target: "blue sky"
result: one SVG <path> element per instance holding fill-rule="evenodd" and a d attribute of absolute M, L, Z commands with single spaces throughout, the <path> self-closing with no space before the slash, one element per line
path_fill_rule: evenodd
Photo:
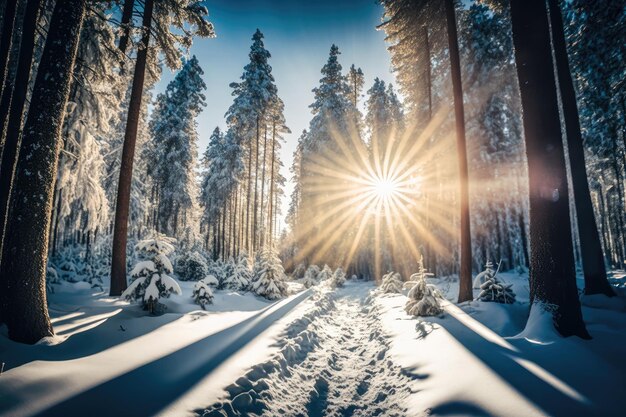
<path fill-rule="evenodd" d="M 307 128 L 311 115 L 308 105 L 314 100 L 312 90 L 321 78 L 320 69 L 326 62 L 331 44 L 337 44 L 341 52 L 340 61 L 345 71 L 353 64 L 363 69 L 366 81 L 365 90 L 370 87 L 375 76 L 387 81 L 393 81 L 390 66 L 390 59 L 384 40 L 384 33 L 375 29 L 382 16 L 382 7 L 372 0 L 207 0 L 209 19 L 215 26 L 217 37 L 213 39 L 196 39 L 190 53 L 196 55 L 205 72 L 204 79 L 207 85 L 207 106 L 199 117 L 199 152 L 204 152 L 209 136 L 215 126 L 226 127 L 223 116 L 232 102 L 230 83 L 238 80 L 248 59 L 248 54 L 252 35 L 258 27 L 265 35 L 265 45 L 272 55 L 270 62 L 280 95 L 285 104 L 285 115 L 288 125 L 293 133 L 287 136 L 281 155 L 284 166 L 283 176 L 289 177 L 288 171 L 298 137 L 303 129 Z M 166 70 L 155 91 L 162 91 L 174 75 Z M 288 197 L 292 189 L 290 183 L 286 191 Z M 285 212 L 288 203 L 285 199 L 283 206 Z"/>

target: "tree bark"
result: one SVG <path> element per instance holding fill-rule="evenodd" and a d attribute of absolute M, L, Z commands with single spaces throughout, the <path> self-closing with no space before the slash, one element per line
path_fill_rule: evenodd
<path fill-rule="evenodd" d="M 18 59 L 16 76 L 12 93 L 5 90 L 0 105 L 0 136 L 4 137 L 5 127 L 6 131 L 0 167 L 0 255 L 2 251 L 2 243 L 8 217 L 9 201 L 19 150 L 19 142 L 23 119 L 34 50 L 34 43 L 36 27 L 42 0 L 29 0 L 25 10 L 19 56 Z"/>
<path fill-rule="evenodd" d="M 42 338 L 53 334 L 47 308 L 45 280 L 50 226 L 59 151 L 62 143 L 61 132 L 77 50 L 79 36 L 86 8 L 86 0 L 58 0 L 53 13 L 33 92 L 29 114 L 25 123 L 18 168 L 15 175 L 14 190 L 11 202 L 11 219 L 6 231 L 3 260 L 0 271 L 4 285 L 0 292 L 6 294 L 2 306 L 11 339 L 18 342 L 33 344 Z"/>
<path fill-rule="evenodd" d="M 145 0 L 143 23 L 142 49 L 138 50 L 132 86 L 124 141 L 122 153 L 116 205 L 111 274 L 110 296 L 119 296 L 127 288 L 126 271 L 126 252 L 132 176 L 133 164 L 144 84 L 147 56 L 149 46 L 154 0 Z"/>
<path fill-rule="evenodd" d="M 585 294 L 604 294 L 608 296 L 616 295 L 607 279 L 605 264 L 595 216 L 588 184 L 582 136 L 574 86 L 571 75 L 565 40 L 562 18 L 557 0 L 548 0 L 552 42 L 562 104 L 562 108 L 565 127 L 577 220 L 578 229 L 585 282 Z"/>
<path fill-rule="evenodd" d="M 17 0 L 9 0 L 6 4 L 4 10 L 4 15 L 2 27 L 2 34 L 0 40 L 0 94 L 4 90 L 6 82 L 9 57 L 10 53 L 17 6 Z"/>
<path fill-rule="evenodd" d="M 122 55 L 125 55 L 127 50 L 130 34 L 130 29 L 132 16 L 134 5 L 134 0 L 125 0 L 123 5 L 122 16 L 121 20 L 122 32 L 120 36 L 118 47 Z M 120 65 L 120 75 L 125 75 L 125 59 L 123 56 Z"/>
<path fill-rule="evenodd" d="M 546 5 L 544 0 L 511 0 L 511 18 L 515 58 L 523 112 L 523 122 L 528 163 L 530 212 L 530 299 L 532 304 L 543 303 L 552 313 L 556 329 L 564 336 L 575 335 L 586 339 L 590 338 L 583 321 L 576 285 L 569 208 L 567 177 L 554 73 L 552 69 L 552 55 Z M 533 308 L 544 308 L 536 304 Z"/>
<path fill-rule="evenodd" d="M 253 242 L 252 249 L 254 253 L 257 250 L 258 232 L 258 176 L 259 160 L 259 152 L 260 130 L 259 118 L 257 115 L 256 124 L 256 138 L 255 155 L 254 196 L 254 209 L 253 230 L 252 234 Z"/>
<path fill-rule="evenodd" d="M 463 96 L 456 19 L 453 0 L 444 0 L 449 48 L 454 101 L 458 159 L 459 167 L 460 191 L 460 242 L 461 246 L 459 278 L 459 292 L 458 303 L 473 300 L 471 268 L 471 241 L 469 207 L 468 167 L 465 132 Z"/>
<path fill-rule="evenodd" d="M 265 126 L 264 137 L 263 162 L 262 172 L 261 187 L 260 203 L 261 207 L 260 214 L 260 224 L 262 229 L 261 244 L 261 248 L 263 248 L 265 241 L 265 237 L 267 232 L 265 229 L 264 220 L 264 209 L 265 187 L 266 172 L 267 158 L 267 126 Z"/>
<path fill-rule="evenodd" d="M 270 249 L 273 249 L 273 236 L 272 232 L 273 228 L 273 216 L 272 218 L 273 210 L 274 181 L 275 148 L 275 144 L 276 140 L 275 138 L 276 130 L 276 122 L 274 119 L 273 126 L 272 140 L 271 163 L 270 185 L 269 198 L 269 245 Z"/>

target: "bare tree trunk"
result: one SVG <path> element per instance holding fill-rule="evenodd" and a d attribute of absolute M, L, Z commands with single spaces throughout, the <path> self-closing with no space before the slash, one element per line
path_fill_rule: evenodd
<path fill-rule="evenodd" d="M 552 68 L 552 55 L 546 5 L 544 0 L 511 0 L 511 16 L 515 58 L 523 111 L 523 122 L 528 163 L 529 182 L 531 263 L 530 268 L 530 298 L 532 304 L 543 303 L 554 306 L 556 310 L 552 312 L 556 329 L 564 336 L 576 335 L 586 339 L 590 338 L 583 321 L 576 285 L 570 220 L 567 175 L 561 130 L 555 80 Z M 532 308 L 542 308 L 539 304 Z"/>
<path fill-rule="evenodd" d="M 273 249 L 274 245 L 273 239 L 274 237 L 272 233 L 273 229 L 273 220 L 272 216 L 273 212 L 273 206 L 274 184 L 274 175 L 275 153 L 275 146 L 276 138 L 275 140 L 276 128 L 276 119 L 273 122 L 272 144 L 271 159 L 271 170 L 270 181 L 269 204 L 269 245 L 270 249 Z"/>
<path fill-rule="evenodd" d="M 246 250 L 249 255 L 251 254 L 250 239 L 250 211 L 251 199 L 252 181 L 251 177 L 252 171 L 252 143 L 250 143 L 249 155 L 248 162 L 248 176 L 247 183 L 248 181 L 247 194 L 246 204 L 245 239 L 245 246 Z"/>
<path fill-rule="evenodd" d="M 122 55 L 125 55 L 127 48 L 130 35 L 131 22 L 134 4 L 134 0 L 125 0 L 123 6 L 121 22 L 122 29 L 122 33 L 120 36 L 119 43 L 118 47 Z M 125 60 L 123 56 L 120 65 L 120 75 L 125 75 Z"/>
<path fill-rule="evenodd" d="M 615 295 L 607 279 L 603 253 L 592 203 L 588 184 L 583 143 L 575 92 L 570 70 L 560 9 L 557 0 L 548 0 L 552 39 L 554 55 L 558 78 L 558 85 L 561 95 L 562 106 L 567 142 L 577 220 L 578 229 L 585 282 L 585 294 L 604 294 L 608 296 Z"/>
<path fill-rule="evenodd" d="M 8 63 L 10 53 L 17 7 L 17 0 L 9 0 L 6 4 L 4 10 L 4 15 L 2 27 L 2 34 L 0 40 L 0 94 L 4 89 L 6 84 Z"/>
<path fill-rule="evenodd" d="M 110 296 L 119 296 L 127 288 L 126 271 L 126 252 L 129 214 L 133 164 L 142 99 L 148 50 L 149 46 L 154 0 L 146 0 L 144 5 L 142 47 L 138 52 L 132 86 L 123 148 L 122 153 L 116 206 L 112 258 Z"/>
<path fill-rule="evenodd" d="M 465 134 L 463 97 L 462 84 L 455 13 L 453 0 L 444 0 L 446 16 L 452 80 L 453 86 L 456 128 L 460 183 L 460 227 L 461 231 L 460 242 L 461 246 L 459 280 L 459 292 L 458 303 L 473 300 L 471 268 L 471 240 L 469 206 L 468 171 L 466 143 Z"/>
<path fill-rule="evenodd" d="M 259 157 L 259 151 L 260 131 L 259 118 L 257 115 L 256 124 L 256 135 L 255 158 L 255 169 L 254 192 L 254 208 L 253 231 L 252 235 L 253 243 L 252 248 L 253 252 L 257 250 L 258 234 L 258 179 Z"/>
<path fill-rule="evenodd" d="M 267 126 L 265 126 L 264 138 L 263 161 L 261 187 L 260 206 L 261 204 L 260 221 L 260 225 L 263 230 L 261 238 L 261 247 L 263 247 L 265 243 L 265 239 L 267 231 L 265 230 L 264 219 L 264 199 L 266 170 L 267 160 Z"/>
<path fill-rule="evenodd" d="M 12 93 L 8 91 L 4 91 L 0 108 L 0 137 L 4 137 L 5 127 L 6 133 L 2 154 L 2 160 L 0 166 L 0 255 L 2 252 L 3 238 L 8 218 L 9 202 L 13 180 L 18 158 L 20 133 L 21 133 L 27 93 L 34 51 L 34 43 L 37 21 L 42 0 L 29 0 L 25 10 L 16 76 Z M 4 112 L 8 111 L 8 118 Z"/>
<path fill-rule="evenodd" d="M 0 305 L 0 315 L 7 323 L 10 339 L 19 342 L 33 344 L 42 338 L 53 334 L 47 308 L 45 280 L 50 226 L 59 153 L 62 142 L 61 132 L 77 50 L 78 42 L 86 7 L 86 0 L 58 0 L 55 6 L 33 91 L 29 114 L 24 127 L 18 169 L 15 175 L 14 190 L 11 201 L 11 221 L 7 225 L 3 260 L 0 271 L 2 277 L 0 293 L 5 294 Z"/>

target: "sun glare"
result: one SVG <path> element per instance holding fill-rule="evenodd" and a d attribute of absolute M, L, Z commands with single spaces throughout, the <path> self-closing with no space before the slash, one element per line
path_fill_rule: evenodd
<path fill-rule="evenodd" d="M 378 198 L 387 199 L 393 198 L 398 191 L 397 183 L 393 179 L 383 178 L 376 178 L 372 183 L 372 190 Z"/>

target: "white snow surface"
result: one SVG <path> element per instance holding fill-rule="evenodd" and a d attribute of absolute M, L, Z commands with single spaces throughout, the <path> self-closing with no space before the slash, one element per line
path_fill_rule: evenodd
<path fill-rule="evenodd" d="M 332 290 L 328 284 L 305 290 L 299 284 L 289 283 L 292 295 L 273 303 L 250 293 L 216 290 L 213 302 L 204 312 L 190 298 L 194 282 L 181 282 L 182 294 L 165 299 L 166 315 L 149 316 L 137 306 L 95 291 L 85 283 L 61 283 L 49 300 L 56 336 L 29 347 L 8 341 L 4 326 L 0 338 L 0 360 L 6 364 L 0 378 L 0 416 L 68 416 L 75 415 L 184 416 L 188 415 L 337 416 L 621 416 L 626 406 L 626 347 L 626 293 L 619 287 L 620 296 L 609 299 L 603 296 L 583 297 L 583 314 L 593 341 L 561 337 L 553 330 L 549 315 L 534 308 L 528 323 L 528 277 L 504 272 L 503 278 L 514 286 L 518 302 L 508 305 L 475 301 L 456 306 L 457 278 L 427 279 L 448 299 L 441 302 L 444 310 L 442 317 L 412 318 L 404 312 L 405 294 L 380 294 L 372 283 L 347 280 L 345 287 Z"/>

